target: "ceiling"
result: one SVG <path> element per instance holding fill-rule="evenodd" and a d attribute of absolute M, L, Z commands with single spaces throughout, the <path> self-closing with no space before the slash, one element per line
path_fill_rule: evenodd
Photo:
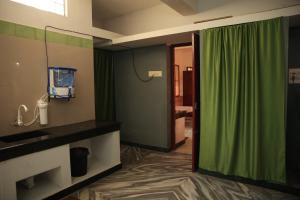
<path fill-rule="evenodd" d="M 159 45 L 164 45 L 179 44 L 192 42 L 192 32 L 185 32 L 187 33 L 183 33 L 168 35 L 157 37 L 150 38 L 142 40 L 138 40 L 120 44 L 121 45 L 115 44 L 111 45 L 111 41 L 100 39 L 94 38 L 94 47 L 110 50 L 125 50 L 129 48 L 135 48 L 148 46 Z"/>
<path fill-rule="evenodd" d="M 93 16 L 93 18 L 97 20 L 101 20 L 108 19 L 121 16 L 129 13 L 148 8 L 161 4 L 161 0 L 92 0 Z"/>

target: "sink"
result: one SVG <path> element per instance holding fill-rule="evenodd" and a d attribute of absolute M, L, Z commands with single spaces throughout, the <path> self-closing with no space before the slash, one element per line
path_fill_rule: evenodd
<path fill-rule="evenodd" d="M 42 140 L 47 139 L 49 134 L 44 132 L 38 131 L 31 131 L 33 132 L 28 132 L 17 134 L 11 135 L 0 137 L 0 141 L 7 143 L 15 142 L 30 139 L 37 139 Z"/>

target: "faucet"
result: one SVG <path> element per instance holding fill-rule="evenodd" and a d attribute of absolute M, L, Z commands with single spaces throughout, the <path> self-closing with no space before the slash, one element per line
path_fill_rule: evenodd
<path fill-rule="evenodd" d="M 17 122 L 16 120 L 15 125 L 19 126 L 23 126 L 22 114 L 21 113 L 21 108 L 24 108 L 24 111 L 27 112 L 28 111 L 28 107 L 27 109 L 26 105 L 22 105 L 24 104 L 20 105 L 19 105 L 18 109 Z"/>

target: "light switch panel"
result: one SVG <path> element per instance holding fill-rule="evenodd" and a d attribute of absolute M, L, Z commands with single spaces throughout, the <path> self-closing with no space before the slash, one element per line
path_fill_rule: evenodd
<path fill-rule="evenodd" d="M 148 71 L 148 76 L 151 77 L 162 77 L 162 71 Z"/>

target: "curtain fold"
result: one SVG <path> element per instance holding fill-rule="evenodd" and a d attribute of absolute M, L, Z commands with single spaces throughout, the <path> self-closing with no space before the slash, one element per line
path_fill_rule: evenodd
<path fill-rule="evenodd" d="M 256 180 L 264 180 L 281 183 L 285 183 L 285 129 L 286 73 L 283 30 L 281 17 L 276 19 L 224 27 L 214 28 L 203 31 L 203 51 L 202 55 L 203 61 L 201 72 L 201 127 L 199 168 L 219 172 L 224 174 L 250 178 Z"/>
<path fill-rule="evenodd" d="M 99 121 L 115 120 L 115 98 L 114 94 L 115 90 L 114 85 L 114 75 L 113 56 L 112 52 L 99 49 L 94 49 L 94 70 L 95 92 L 95 102 L 96 120 Z"/>

